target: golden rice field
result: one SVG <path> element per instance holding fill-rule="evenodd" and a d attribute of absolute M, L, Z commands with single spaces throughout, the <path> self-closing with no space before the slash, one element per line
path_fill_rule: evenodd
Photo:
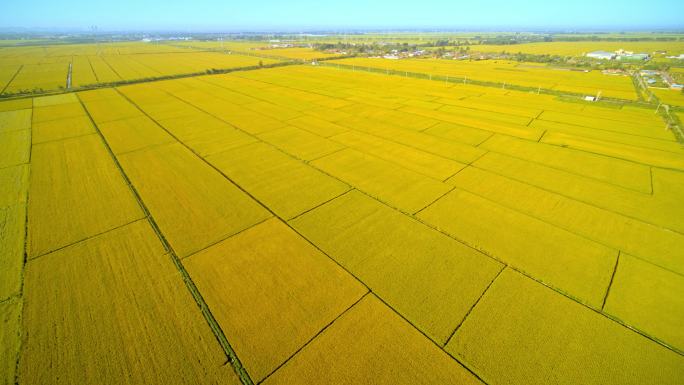
<path fill-rule="evenodd" d="M 185 42 L 175 43 L 174 46 L 185 47 L 196 49 L 205 49 L 231 51 L 239 53 L 269 57 L 269 56 L 286 59 L 307 60 L 319 59 L 340 56 L 337 54 L 332 54 L 307 47 L 272 47 L 272 45 L 279 43 L 257 42 L 221 41 L 183 41 Z"/>
<path fill-rule="evenodd" d="M 621 49 L 652 54 L 656 52 L 663 51 L 670 55 L 676 56 L 680 54 L 684 53 L 684 41 L 579 41 L 575 42 L 559 41 L 547 42 L 529 43 L 509 45 L 475 45 L 470 47 L 471 51 L 484 52 L 495 52 L 524 53 L 541 55 L 582 56 L 586 53 L 599 50 L 610 51 L 615 51 Z"/>
<path fill-rule="evenodd" d="M 501 60 L 468 61 L 462 60 L 428 59 L 409 59 L 397 60 L 377 58 L 346 58 L 329 62 L 361 67 L 368 67 L 381 70 L 405 71 L 443 77 L 448 76 L 454 78 L 490 82 L 513 85 L 535 88 L 549 89 L 563 92 L 580 93 L 594 96 L 600 92 L 602 96 L 632 100 L 637 99 L 637 94 L 630 76 L 606 75 L 597 70 L 587 72 L 562 68 L 556 68 L 537 63 L 523 63 Z"/>
<path fill-rule="evenodd" d="M 114 43 L 67 45 L 14 47 L 0 49 L 0 94 L 24 93 L 39 90 L 44 91 L 66 89 L 69 69 L 71 63 L 71 88 L 100 84 L 202 72 L 213 69 L 228 69 L 253 66 L 276 63 L 277 60 L 244 55 L 213 52 L 206 52 L 160 44 L 141 43 Z"/>
<path fill-rule="evenodd" d="M 662 103 L 671 105 L 675 106 L 684 107 L 684 93 L 680 90 L 665 89 L 649 88 L 649 91 L 653 93 Z"/>
<path fill-rule="evenodd" d="M 684 148 L 653 109 L 625 105 L 619 108 L 497 88 L 439 82 L 319 66 L 290 66 L 153 82 L 0 102 L 0 379 L 3 384 L 487 384 L 643 384 L 678 385 L 684 376 Z"/>

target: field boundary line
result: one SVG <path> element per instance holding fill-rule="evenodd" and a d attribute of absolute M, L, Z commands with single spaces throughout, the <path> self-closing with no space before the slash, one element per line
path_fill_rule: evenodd
<path fill-rule="evenodd" d="M 74 241 L 66 245 L 60 246 L 56 248 L 34 256 L 30 256 L 27 262 L 30 263 L 36 260 L 62 250 L 78 244 L 101 236 L 110 232 L 115 231 L 132 224 L 145 219 L 145 215 L 124 223 L 120 224 L 103 231 Z"/>
<path fill-rule="evenodd" d="M 610 155 L 590 150 L 572 146 L 565 146 L 557 144 L 543 142 L 541 143 L 563 148 L 568 148 L 579 151 L 585 152 L 591 154 L 598 155 L 618 160 L 630 162 L 632 163 L 649 167 L 654 167 L 662 169 L 676 171 L 684 174 L 684 170 L 676 168 L 656 165 L 650 163 L 646 163 L 632 159 L 625 158 L 613 155 Z M 598 140 L 605 142 L 634 147 L 651 151 L 658 151 L 665 152 L 669 154 L 677 155 L 681 155 L 674 152 L 635 146 L 630 145 L 617 142 L 608 141 L 602 140 Z M 592 140 L 597 140 L 590 138 L 586 138 Z"/>
<path fill-rule="evenodd" d="M 90 56 L 86 56 L 86 58 L 88 61 L 91 71 L 93 74 L 96 81 L 97 82 L 99 83 L 99 77 L 98 77 L 96 72 L 95 72 L 94 68 L 90 59 Z"/>
<path fill-rule="evenodd" d="M 482 299 L 486 293 L 496 280 L 503 272 L 508 266 L 504 264 L 499 271 L 485 288 L 481 294 L 478 298 L 469 309 L 466 314 L 461 321 L 450 334 L 442 346 L 446 347 L 458 330 L 465 322 L 473 310 Z"/>
<path fill-rule="evenodd" d="M 216 245 L 230 239 L 256 227 L 274 218 L 274 217 L 270 216 L 262 220 L 236 232 L 228 235 L 225 237 L 211 243 L 199 249 L 191 251 L 188 255 L 179 258 L 182 261 L 188 259 Z"/>
<path fill-rule="evenodd" d="M 548 131 L 548 129 L 545 129 L 537 140 L 536 142 L 540 144 L 542 139 Z"/>
<path fill-rule="evenodd" d="M 653 176 L 653 166 L 650 166 L 649 169 L 649 173 L 650 185 L 651 195 L 654 195 L 654 191 Z"/>
<path fill-rule="evenodd" d="M 641 191 L 621 185 L 596 178 L 595 177 L 577 173 L 572 171 L 562 169 L 558 167 L 536 161 L 523 158 L 516 155 L 513 155 L 495 150 L 487 150 L 489 152 L 501 155 L 548 168 L 583 178 L 587 179 L 620 189 L 635 193 L 646 195 L 653 195 L 652 192 L 646 192 Z M 589 154 L 606 158 L 617 161 L 622 161 L 646 167 L 651 169 L 653 166 L 643 164 L 617 158 L 615 158 L 605 155 L 593 153 L 589 153 Z M 541 145 L 545 145 L 557 147 L 561 149 L 583 152 L 583 151 L 575 148 L 558 146 L 553 144 L 545 143 L 540 143 Z M 650 188 L 652 190 L 652 181 Z M 507 177 L 510 179 L 515 179 L 513 178 Z"/>
<path fill-rule="evenodd" d="M 148 69 L 148 70 L 157 74 L 159 75 L 157 76 L 152 76 L 154 77 L 163 76 L 163 74 L 159 73 L 159 71 L 140 61 L 135 56 L 131 56 L 130 59 L 136 64 L 144 68 Z"/>
<path fill-rule="evenodd" d="M 371 136 L 384 141 L 411 148 L 418 151 L 446 160 L 467 165 L 471 163 L 446 157 L 443 155 L 436 153 L 424 148 L 417 147 L 413 145 L 380 136 L 371 132 L 368 132 L 344 125 L 340 125 L 351 131 Z M 438 140 L 447 140 L 461 146 L 477 148 L 477 146 L 473 146 L 469 144 L 458 141 L 438 137 L 427 133 L 414 131 L 402 128 L 397 128 L 397 130 L 403 130 L 409 132 L 413 132 L 425 135 Z M 427 177 L 427 175 L 409 169 L 394 162 L 386 161 L 410 171 L 418 173 Z M 431 176 L 430 178 L 437 180 L 439 180 Z M 375 157 L 379 159 L 383 159 L 376 156 Z M 479 160 L 479 157 L 475 158 Z"/>
<path fill-rule="evenodd" d="M 619 248 L 607 244 L 603 242 L 590 237 L 551 223 L 546 220 L 535 215 L 530 214 L 508 205 L 505 205 L 490 198 L 468 189 L 461 186 L 456 187 L 460 189 L 485 200 L 493 204 L 534 219 L 561 230 L 613 250 L 620 250 Z M 618 213 L 596 206 L 590 205 L 582 201 L 575 200 L 554 192 L 543 189 L 543 190 L 549 193 L 562 196 L 567 199 L 570 199 L 580 203 L 589 205 L 589 206 L 634 220 L 646 225 L 659 229 L 676 233 L 676 231 L 665 228 L 642 221 L 638 219 L 629 217 L 623 214 Z M 635 254 L 630 254 L 634 257 L 659 268 L 680 276 L 684 276 L 684 274 L 659 265 L 640 256 Z M 534 188 L 541 189 L 539 187 L 532 185 L 495 173 L 493 174 L 516 181 L 516 182 L 528 185 Z M 491 173 L 493 172 L 483 169 L 479 169 Z M 473 165 L 472 167 L 479 168 Z"/>
<path fill-rule="evenodd" d="M 674 232 L 681 235 L 684 235 L 681 231 L 669 228 L 664 226 L 649 222 L 631 215 L 596 205 L 592 203 L 551 190 L 547 188 L 538 186 L 517 178 L 484 168 L 478 167 L 475 163 L 471 166 L 486 172 L 494 174 L 498 176 L 506 178 L 531 187 L 545 191 L 549 193 L 561 196 L 567 199 L 582 203 L 592 207 L 628 218 L 659 229 Z M 650 194 L 640 193 L 649 197 Z M 633 191 L 628 189 L 624 190 Z"/>
<path fill-rule="evenodd" d="M 618 253 L 616 258 L 616 262 L 610 279 L 609 284 L 606 290 L 606 293 L 604 297 L 601 309 L 602 313 L 604 311 L 605 307 L 610 291 L 612 287 L 613 283 L 619 263 L 621 254 L 621 250 L 618 250 Z"/>
<path fill-rule="evenodd" d="M 17 167 L 29 165 L 30 167 L 30 162 L 25 162 L 27 163 L 22 163 L 10 165 L 2 167 L 0 167 L 0 170 L 4 170 Z M 11 204 L 7 206 L 11 206 L 13 204 Z"/>
<path fill-rule="evenodd" d="M 80 102 L 112 158 L 112 160 L 133 193 L 147 220 L 157 235 L 160 241 L 166 250 L 190 293 L 208 324 L 219 344 L 223 350 L 241 382 L 246 385 L 253 385 L 253 383 L 222 330 L 220 326 L 211 312 L 209 307 L 176 253 L 166 238 L 161 231 L 142 198 L 119 162 L 118 159 L 106 140 L 90 113 L 85 104 L 79 97 Z M 117 89 L 116 91 L 123 96 Z"/>
<path fill-rule="evenodd" d="M 104 55 L 99 55 L 100 59 L 111 69 L 113 73 L 117 75 L 121 80 L 125 80 L 124 79 L 113 67 L 110 63 L 106 60 Z"/>
<path fill-rule="evenodd" d="M 261 380 L 257 384 L 257 385 L 262 383 L 270 377 L 282 367 L 284 366 L 301 351 L 305 348 L 318 337 L 322 334 L 339 319 L 347 313 L 366 297 L 370 295 L 378 296 L 371 292 L 366 286 L 366 292 L 362 295 L 348 307 L 339 314 L 322 328 L 313 336 L 309 339 L 300 347 L 267 375 Z"/>
<path fill-rule="evenodd" d="M 29 133 L 29 151 L 27 183 L 25 197 L 25 205 L 24 209 L 25 218 L 23 231 L 24 231 L 23 257 L 21 271 L 19 292 L 16 295 L 21 304 L 21 309 L 19 319 L 19 327 L 20 339 L 19 346 L 16 352 L 15 371 L 15 384 L 19 384 L 20 361 L 23 353 L 24 343 L 23 311 L 24 301 L 24 295 L 26 268 L 28 261 L 29 235 L 29 221 L 30 187 L 32 171 L 32 165 L 31 167 L 33 145 L 32 141 L 33 135 L 33 118 L 31 121 L 31 125 Z M 31 106 L 31 116 L 33 117 L 33 100 Z"/>
<path fill-rule="evenodd" d="M 324 138 L 343 146 L 342 148 L 309 160 L 305 162 L 308 163 L 313 162 L 342 151 L 349 149 L 388 163 L 401 168 L 405 170 L 442 183 L 465 168 L 469 163 L 452 159 L 420 149 L 401 143 L 354 129 L 351 129 L 341 134 L 352 132 L 363 135 L 371 136 L 382 142 L 386 142 L 391 145 L 401 146 L 410 148 L 424 154 L 430 155 L 445 161 L 457 163 L 463 166 L 459 170 L 443 179 L 432 175 L 429 175 L 424 172 L 408 168 L 403 165 L 388 159 L 382 158 L 374 153 L 354 147 L 349 146 L 337 140 L 332 136 L 329 138 Z"/>
<path fill-rule="evenodd" d="M 609 129 L 592 127 L 585 126 L 580 124 L 572 123 L 565 121 L 561 121 L 551 120 L 542 118 L 540 119 L 535 119 L 536 121 L 553 123 L 566 125 L 580 128 L 591 131 L 600 131 L 611 134 L 627 135 L 630 136 L 635 137 L 634 139 L 644 138 L 649 140 L 658 141 L 669 143 L 679 143 L 676 137 L 672 138 L 675 140 L 670 140 L 662 138 L 645 135 L 613 130 Z M 601 117 L 600 120 L 611 120 L 611 121 L 619 124 L 624 122 L 608 119 Z M 582 116 L 581 114 L 564 113 L 568 115 Z M 586 136 L 574 134 L 569 134 L 571 135 L 580 136 L 584 137 Z M 565 132 L 556 130 L 556 132 L 564 133 Z M 586 137 L 590 139 L 594 138 Z M 665 151 L 664 149 L 659 151 Z"/>
<path fill-rule="evenodd" d="M 351 185 L 347 184 L 349 188 L 345 191 L 342 193 L 323 202 L 298 214 L 288 219 L 287 221 L 291 221 L 296 219 L 328 203 L 349 193 L 355 189 Z"/>
<path fill-rule="evenodd" d="M 493 137 L 493 136 L 499 134 L 491 131 L 483 130 L 490 133 L 490 135 L 486 138 L 481 141 L 476 145 L 475 146 L 476 148 L 480 148 L 480 146 Z M 498 135 L 502 135 L 504 134 L 500 134 Z M 429 135 L 431 135 L 430 133 Z M 432 136 L 434 136 L 433 134 Z"/>
<path fill-rule="evenodd" d="M 40 145 L 47 144 L 68 140 L 75 139 L 91 135 L 97 135 L 97 133 L 95 132 L 90 132 L 88 133 L 80 134 L 72 136 L 55 139 L 52 139 L 40 142 L 34 143 L 31 144 L 37 146 Z"/>
<path fill-rule="evenodd" d="M 24 66 L 22 63 L 17 70 L 4 87 L 0 91 L 0 95 L 4 94 L 6 90 L 14 80 L 23 68 Z"/>

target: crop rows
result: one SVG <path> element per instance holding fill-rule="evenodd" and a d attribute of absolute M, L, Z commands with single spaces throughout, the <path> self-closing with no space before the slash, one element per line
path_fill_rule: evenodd
<path fill-rule="evenodd" d="M 473 61 L 463 61 L 435 59 L 391 60 L 376 58 L 348 58 L 330 61 L 330 65 L 339 64 L 360 68 L 368 68 L 387 72 L 391 70 L 393 74 L 412 73 L 426 74 L 428 76 L 437 76 L 441 79 L 468 82 L 468 80 L 500 84 L 504 89 L 506 85 L 521 86 L 536 89 L 543 89 L 595 96 L 600 93 L 602 96 L 630 100 L 635 100 L 637 95 L 630 77 L 605 75 L 598 71 L 587 71 L 549 67 L 533 63 L 520 63 L 501 60 Z"/>
<path fill-rule="evenodd" d="M 10 300 L 0 303 L 9 349 L 19 350 L 18 383 L 101 382 L 124 375 L 133 382 L 234 383 L 507 383 L 544 384 L 553 378 L 572 383 L 676 384 L 684 367 L 684 341 L 680 329 L 684 308 L 680 294 L 684 287 L 684 213 L 679 202 L 684 191 L 684 150 L 653 110 L 564 102 L 550 96 L 462 84 L 451 84 L 310 66 L 293 66 L 109 88 L 21 101 L 0 102 L 0 144 L 18 150 L 2 154 L 0 174 L 2 206 L 28 208 L 28 234 L 22 225 L 0 235 L 18 245 L 7 254 Z M 4 210 L 6 223 L 23 223 L 22 211 Z M 14 367 L 15 357 L 3 354 L 3 367 Z"/>
<path fill-rule="evenodd" d="M 140 43 L 117 44 L 87 45 L 39 47 L 14 47 L 0 52 L 0 93 L 10 94 L 67 89 L 67 78 L 71 64 L 71 88 L 126 81 L 155 78 L 166 76 L 204 72 L 209 70 L 248 67 L 276 63 L 277 60 L 244 55 L 207 52 L 161 45 L 147 45 Z"/>

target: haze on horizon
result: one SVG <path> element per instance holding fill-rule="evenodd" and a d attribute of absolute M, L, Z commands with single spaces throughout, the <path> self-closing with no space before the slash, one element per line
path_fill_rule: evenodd
<path fill-rule="evenodd" d="M 157 0 L 141 2 L 133 0 L 125 0 L 103 3 L 94 1 L 72 0 L 57 2 L 46 0 L 27 0 L 20 2 L 5 2 L 0 5 L 0 26 L 3 30 L 14 29 L 33 30 L 45 29 L 85 31 L 96 25 L 99 31 L 243 31 L 286 31 L 364 29 L 430 29 L 487 30 L 679 30 L 684 29 L 684 4 L 675 0 L 657 0 L 649 2 L 576 0 L 557 3 L 539 0 L 523 1 L 492 0 L 488 1 L 457 2 L 445 0 L 429 0 L 417 2 L 380 0 L 369 4 L 362 0 L 328 1 L 292 1 L 284 2 L 269 0 L 251 2 L 229 3 L 216 0 Z"/>

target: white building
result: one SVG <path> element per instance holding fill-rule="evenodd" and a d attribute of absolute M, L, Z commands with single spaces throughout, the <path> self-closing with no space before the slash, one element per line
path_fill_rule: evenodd
<path fill-rule="evenodd" d="M 603 60 L 611 60 L 615 58 L 616 54 L 614 53 L 609 52 L 605 51 L 595 51 L 586 54 L 587 57 Z"/>

